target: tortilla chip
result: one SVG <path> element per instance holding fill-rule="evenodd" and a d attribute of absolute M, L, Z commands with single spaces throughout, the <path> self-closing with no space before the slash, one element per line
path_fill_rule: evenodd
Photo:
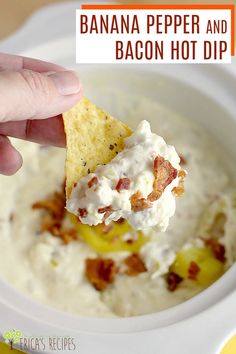
<path fill-rule="evenodd" d="M 108 164 L 124 147 L 124 139 L 132 134 L 132 130 L 122 122 L 112 117 L 107 113 L 97 107 L 86 98 L 82 98 L 77 105 L 63 115 L 67 143 L 66 166 L 66 196 L 68 198 L 75 183 L 82 177 L 95 170 L 97 165 Z"/>

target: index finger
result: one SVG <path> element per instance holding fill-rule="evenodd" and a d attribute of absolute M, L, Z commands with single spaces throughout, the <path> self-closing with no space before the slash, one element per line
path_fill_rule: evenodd
<path fill-rule="evenodd" d="M 56 64 L 51 63 L 36 59 L 29 58 L 16 55 L 12 55 L 4 53 L 0 53 L 0 71 L 7 70 L 18 71 L 24 69 L 26 69 L 39 72 L 48 72 L 53 71 L 51 72 L 63 71 L 66 69 Z"/>
<path fill-rule="evenodd" d="M 60 147 L 64 147 L 66 139 L 65 136 L 63 120 L 61 115 L 43 120 L 35 120 L 13 121 L 0 123 L 0 135 L 4 135 L 34 142 L 47 145 L 51 145 Z"/>

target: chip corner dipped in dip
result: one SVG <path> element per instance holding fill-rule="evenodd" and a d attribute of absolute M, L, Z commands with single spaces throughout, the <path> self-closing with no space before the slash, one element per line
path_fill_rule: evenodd
<path fill-rule="evenodd" d="M 134 229 L 143 230 L 154 227 L 159 231 L 165 231 L 168 225 L 170 217 L 174 215 L 175 209 L 175 197 L 183 193 L 183 183 L 186 172 L 180 168 L 180 159 L 174 147 L 166 144 L 163 138 L 152 132 L 150 125 L 146 120 L 141 121 L 134 132 L 121 122 L 98 108 L 84 97 L 73 109 L 63 115 L 67 140 L 66 179 L 67 203 L 66 207 L 69 212 L 77 216 L 81 223 L 90 225 L 107 224 L 124 218 Z"/>

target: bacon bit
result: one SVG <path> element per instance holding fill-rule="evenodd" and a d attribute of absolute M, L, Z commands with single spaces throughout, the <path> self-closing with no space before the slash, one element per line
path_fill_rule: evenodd
<path fill-rule="evenodd" d="M 88 212 L 86 208 L 80 208 L 78 209 L 79 215 L 79 217 L 83 218 L 87 216 L 88 214 Z"/>
<path fill-rule="evenodd" d="M 46 212 L 42 215 L 41 226 L 41 232 L 47 231 L 53 236 L 61 238 L 64 243 L 67 244 L 73 240 L 77 240 L 78 238 L 77 231 L 73 228 L 67 228 L 63 227 L 63 223 L 66 213 L 64 206 L 66 201 L 65 198 L 65 184 L 63 184 L 61 192 L 55 192 L 47 199 L 37 202 L 32 205 L 32 209 L 36 210 L 37 209 L 42 209 Z"/>
<path fill-rule="evenodd" d="M 185 170 L 184 171 L 183 169 L 178 172 L 178 177 L 179 177 L 184 179 L 185 178 L 187 174 Z"/>
<path fill-rule="evenodd" d="M 132 195 L 131 195 L 130 199 L 131 205 L 131 209 L 135 212 L 142 211 L 148 208 L 151 208 L 152 205 L 150 201 L 144 198 L 142 198 L 142 195 L 140 191 L 137 191 L 137 192 Z"/>
<path fill-rule="evenodd" d="M 115 276 L 117 272 L 117 268 L 114 261 L 111 259 L 105 259 L 98 257 L 99 258 L 87 259 L 86 258 L 86 263 L 85 272 L 86 276 L 91 283 L 95 288 L 96 290 L 100 291 L 104 290 L 107 286 L 109 284 L 113 283 Z"/>
<path fill-rule="evenodd" d="M 102 221 L 105 222 L 108 217 L 112 214 L 112 210 L 110 211 L 108 211 L 104 214 L 103 219 Z"/>
<path fill-rule="evenodd" d="M 78 240 L 78 238 L 76 230 L 72 228 L 68 228 L 58 227 L 54 225 L 51 230 L 50 229 L 52 235 L 60 238 L 63 240 L 64 244 L 67 244 L 74 240 Z"/>
<path fill-rule="evenodd" d="M 207 246 L 211 247 L 213 253 L 216 259 L 223 263 L 226 261 L 225 253 L 225 249 L 224 245 L 220 244 L 217 239 L 206 239 L 208 240 L 204 240 L 204 241 L 206 245 Z"/>
<path fill-rule="evenodd" d="M 90 188 L 93 187 L 93 186 L 98 184 L 98 179 L 95 175 L 88 183 L 88 187 Z"/>
<path fill-rule="evenodd" d="M 200 270 L 200 268 L 197 264 L 196 262 L 192 261 L 191 260 L 188 270 L 188 278 L 192 280 L 196 280 L 197 278 L 197 276 Z"/>
<path fill-rule="evenodd" d="M 56 218 L 58 219 L 62 219 L 64 217 L 65 213 L 65 207 L 64 209 L 65 202 L 65 198 L 63 194 L 58 192 L 54 192 L 52 196 L 47 199 L 37 202 L 32 205 L 32 208 L 33 210 L 38 209 L 45 209 L 50 213 Z"/>
<path fill-rule="evenodd" d="M 187 160 L 186 159 L 183 155 L 179 155 L 180 159 L 180 164 L 182 165 L 186 165 L 187 164 Z"/>
<path fill-rule="evenodd" d="M 108 211 L 111 211 L 111 206 L 105 206 L 107 207 L 103 207 L 98 209 L 98 213 L 104 213 Z"/>
<path fill-rule="evenodd" d="M 133 239 L 129 239 L 125 241 L 127 244 L 133 244 L 135 241 Z"/>
<path fill-rule="evenodd" d="M 119 219 L 115 221 L 115 223 L 120 224 L 124 223 L 125 221 L 125 219 L 121 217 L 120 219 L 119 217 Z"/>
<path fill-rule="evenodd" d="M 129 189 L 130 185 L 131 182 L 129 178 L 120 178 L 116 186 L 116 190 L 119 192 L 124 189 L 127 190 Z"/>
<path fill-rule="evenodd" d="M 180 184 L 178 186 L 173 188 L 172 191 L 176 197 L 179 197 L 183 195 L 184 191 L 184 186 L 183 188 L 182 184 L 178 183 Z"/>
<path fill-rule="evenodd" d="M 152 202 L 158 200 L 167 186 L 177 177 L 178 170 L 173 167 L 169 161 L 160 156 L 157 156 L 154 160 L 153 166 L 154 178 L 153 187 L 153 191 L 149 194 L 148 199 L 148 200 Z"/>
<path fill-rule="evenodd" d="M 76 189 L 77 183 L 76 181 L 73 185 L 74 189 L 75 187 Z"/>
<path fill-rule="evenodd" d="M 103 220 L 101 221 L 105 222 L 105 221 L 109 216 L 112 212 L 112 208 L 111 206 L 107 206 L 107 207 L 100 208 L 98 209 L 98 213 L 104 213 Z"/>
<path fill-rule="evenodd" d="M 112 210 L 108 210 L 110 211 L 106 211 L 103 217 L 103 220 L 101 221 L 105 222 L 106 219 L 112 214 Z"/>
<path fill-rule="evenodd" d="M 59 220 L 54 219 L 51 214 L 47 214 L 42 217 L 41 228 L 41 232 L 48 231 L 49 231 L 51 234 L 54 227 L 59 228 L 61 227 L 61 221 Z"/>
<path fill-rule="evenodd" d="M 177 177 L 178 171 L 173 167 L 169 161 L 158 155 L 154 160 L 153 165 L 154 178 L 153 187 L 153 191 L 148 195 L 147 199 L 142 197 L 141 191 L 138 191 L 130 197 L 131 204 L 131 208 L 134 212 L 143 211 L 144 209 L 151 208 L 152 204 L 150 203 L 159 199 L 166 187 Z"/>
<path fill-rule="evenodd" d="M 125 264 L 128 268 L 125 273 L 130 276 L 135 276 L 139 274 L 139 273 L 146 272 L 147 270 L 145 266 L 145 265 L 141 259 L 138 254 L 135 253 L 125 258 L 124 261 Z"/>
<path fill-rule="evenodd" d="M 172 191 L 175 195 L 176 197 L 180 197 L 184 192 L 185 190 L 184 185 L 184 181 L 187 174 L 185 170 L 180 170 L 178 173 L 178 175 L 179 179 L 180 177 L 178 186 L 173 188 Z"/>
<path fill-rule="evenodd" d="M 167 285 L 168 290 L 172 292 L 176 289 L 179 283 L 182 282 L 183 278 L 177 274 L 173 272 L 169 272 L 167 275 L 166 279 Z"/>

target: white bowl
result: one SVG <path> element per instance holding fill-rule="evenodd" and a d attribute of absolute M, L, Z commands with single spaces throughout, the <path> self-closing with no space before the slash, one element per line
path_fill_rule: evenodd
<path fill-rule="evenodd" d="M 80 317 L 57 311 L 28 299 L 0 280 L 0 331 L 18 327 L 26 336 L 69 335 L 76 338 L 80 353 L 113 354 L 140 353 L 183 354 L 216 353 L 226 339 L 234 330 L 236 323 L 236 290 L 236 266 L 232 266 L 216 283 L 193 298 L 181 304 L 158 313 L 130 318 L 110 319 Z M 236 131 L 236 64 L 222 66 L 218 65 L 119 65 L 115 66 L 75 65 L 75 32 L 74 23 L 75 9 L 79 4 L 74 2 L 46 8 L 36 13 L 20 31 L 0 45 L 0 50 L 43 59 L 77 69 L 81 74 L 86 87 L 87 76 L 106 74 L 107 83 L 112 86 L 119 86 L 125 92 L 138 92 L 150 96 L 179 113 L 201 123 L 214 134 L 231 158 L 236 161 L 235 141 Z M 120 83 L 119 76 L 120 70 L 125 71 L 125 79 Z M 94 93 L 99 101 L 103 99 L 94 87 Z M 151 89 L 155 84 L 155 90 Z"/>

